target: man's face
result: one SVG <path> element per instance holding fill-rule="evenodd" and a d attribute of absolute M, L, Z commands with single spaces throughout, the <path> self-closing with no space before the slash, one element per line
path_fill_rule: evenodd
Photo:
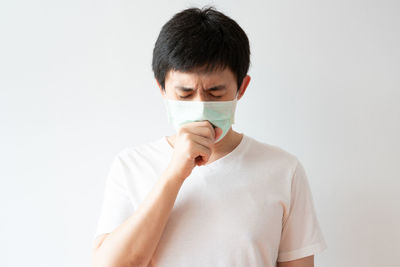
<path fill-rule="evenodd" d="M 167 73 L 165 80 L 165 95 L 159 84 L 162 95 L 169 99 L 185 101 L 229 101 L 235 99 L 237 91 L 237 82 L 234 74 L 228 67 L 223 70 L 218 70 L 208 73 L 198 71 L 188 72 L 183 72 L 171 70 Z M 250 76 L 246 76 L 244 79 L 237 98 L 240 99 L 244 92 L 250 80 Z"/>

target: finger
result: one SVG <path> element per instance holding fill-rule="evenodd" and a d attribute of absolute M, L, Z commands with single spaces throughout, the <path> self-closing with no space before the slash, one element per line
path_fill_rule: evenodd
<path fill-rule="evenodd" d="M 196 143 L 194 149 L 193 147 L 192 155 L 192 159 L 193 157 L 196 161 L 197 163 L 199 155 L 202 159 L 203 160 L 199 162 L 202 164 L 207 163 L 209 159 L 211 154 L 211 150 L 208 148 L 202 145 Z"/>
<path fill-rule="evenodd" d="M 221 128 L 217 127 L 216 129 L 215 127 L 215 141 L 217 139 L 222 135 L 223 131 Z"/>
<path fill-rule="evenodd" d="M 202 121 L 198 122 L 194 122 L 188 123 L 183 126 L 191 132 L 195 134 L 210 138 L 213 140 L 215 140 L 215 131 L 212 125 L 209 121 Z"/>
<path fill-rule="evenodd" d="M 192 140 L 199 145 L 201 145 L 207 148 L 211 149 L 214 143 L 214 141 L 207 137 L 199 136 L 201 135 L 195 135 L 195 133 L 192 137 Z"/>

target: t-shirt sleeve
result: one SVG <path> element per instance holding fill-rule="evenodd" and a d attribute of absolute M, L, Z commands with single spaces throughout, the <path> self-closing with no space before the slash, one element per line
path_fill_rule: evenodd
<path fill-rule="evenodd" d="M 291 195 L 289 210 L 287 216 L 283 218 L 283 223 L 278 255 L 277 261 L 280 262 L 294 260 L 315 254 L 320 252 L 327 248 L 316 214 L 312 194 L 306 173 L 301 163 L 297 159 L 297 165 L 292 178 L 290 195 Z"/>
<path fill-rule="evenodd" d="M 103 199 L 100 216 L 98 222 L 95 237 L 101 234 L 111 232 L 128 218 L 134 211 L 134 207 L 128 196 L 126 186 L 126 175 L 128 172 L 121 156 L 122 152 L 120 152 L 113 160 L 107 176 L 103 195 Z"/>

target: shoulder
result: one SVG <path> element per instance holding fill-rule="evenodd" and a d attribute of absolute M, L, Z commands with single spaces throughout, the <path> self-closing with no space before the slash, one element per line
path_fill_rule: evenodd
<path fill-rule="evenodd" d="M 298 157 L 294 154 L 285 149 L 280 146 L 263 141 L 262 141 L 250 136 L 247 136 L 248 140 L 248 147 L 247 152 L 251 158 L 256 159 L 261 159 L 264 163 L 272 166 L 279 167 L 293 171 L 295 170 L 299 162 Z"/>
<path fill-rule="evenodd" d="M 133 144 L 127 146 L 121 149 L 117 152 L 115 156 L 115 160 L 124 161 L 131 161 L 135 159 L 141 158 L 152 157 L 155 155 L 165 152 L 165 145 L 163 142 L 162 138 L 157 138 L 159 139 L 154 139 L 149 141 Z"/>

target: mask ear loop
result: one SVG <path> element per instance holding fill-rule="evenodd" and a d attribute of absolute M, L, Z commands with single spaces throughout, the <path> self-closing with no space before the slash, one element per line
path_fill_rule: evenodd
<path fill-rule="evenodd" d="M 238 90 L 235 97 L 235 99 L 236 101 L 239 94 L 240 90 Z"/>

